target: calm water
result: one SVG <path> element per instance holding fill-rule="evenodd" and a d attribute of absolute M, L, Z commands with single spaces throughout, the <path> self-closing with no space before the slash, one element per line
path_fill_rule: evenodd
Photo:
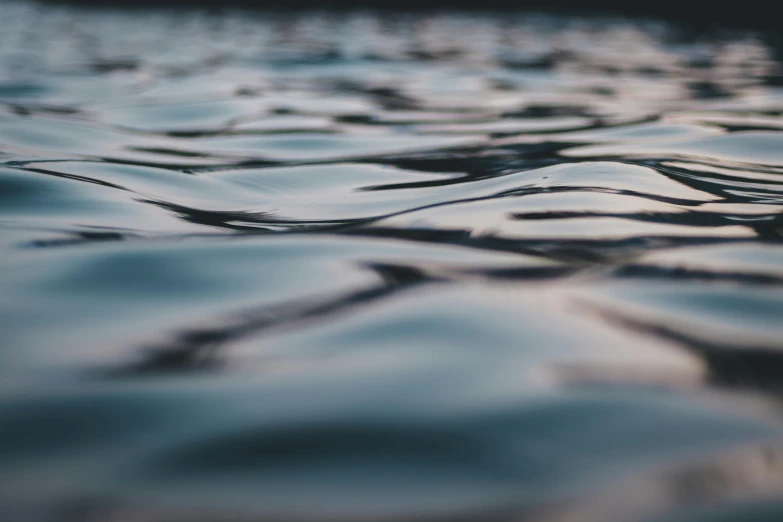
<path fill-rule="evenodd" d="M 582 522 L 781 522 L 783 516 L 783 83 L 773 49 L 751 34 L 695 35 L 659 23 L 502 14 L 330 12 L 116 11 L 8 1 L 0 7 L 0 517 L 5 522 L 447 521 Z"/>

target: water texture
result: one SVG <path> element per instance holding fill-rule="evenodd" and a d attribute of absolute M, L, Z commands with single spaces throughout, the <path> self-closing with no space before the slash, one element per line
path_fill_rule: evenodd
<path fill-rule="evenodd" d="M 0 3 L 0 520 L 11 522 L 317 521 L 778 522 L 783 519 L 783 83 L 775 48 L 753 34 L 695 34 L 660 22 L 569 18 L 521 13 L 274 12 L 83 8 L 28 2 Z"/>

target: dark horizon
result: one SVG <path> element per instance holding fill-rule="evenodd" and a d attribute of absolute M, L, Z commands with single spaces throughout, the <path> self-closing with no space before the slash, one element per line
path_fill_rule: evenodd
<path fill-rule="evenodd" d="M 326 9 L 359 9 L 364 8 L 382 10 L 477 10 L 526 11 L 588 17 L 605 16 L 626 16 L 659 19 L 700 29 L 739 29 L 773 31 L 780 25 L 776 10 L 770 7 L 769 1 L 751 0 L 742 4 L 742 9 L 735 4 L 702 0 L 666 0 L 654 3 L 630 2 L 623 0 L 595 0 L 588 2 L 581 0 L 526 0 L 518 2 L 507 0 L 484 0 L 480 2 L 460 0 L 289 0 L 279 3 L 271 3 L 260 0 L 126 0 L 118 2 L 107 2 L 103 0 L 37 0 L 43 2 L 107 7 L 112 8 L 163 7 L 238 8 L 266 10 L 283 10 L 309 8 Z"/>

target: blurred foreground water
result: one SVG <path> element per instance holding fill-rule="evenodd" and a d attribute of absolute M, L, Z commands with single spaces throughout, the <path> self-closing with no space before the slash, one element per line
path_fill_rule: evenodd
<path fill-rule="evenodd" d="M 0 519 L 7 522 L 442 521 L 625 522 L 780 522 L 783 518 L 783 77 L 773 49 L 752 33 L 694 34 L 663 23 L 502 13 L 300 12 L 81 8 L 28 2 L 0 3 Z"/>

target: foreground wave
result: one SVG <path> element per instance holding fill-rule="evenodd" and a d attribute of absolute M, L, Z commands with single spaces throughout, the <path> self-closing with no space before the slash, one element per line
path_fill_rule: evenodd
<path fill-rule="evenodd" d="M 780 416 L 783 363 L 783 95 L 775 50 L 751 35 L 695 36 L 661 24 L 616 20 L 575 20 L 528 15 L 301 12 L 115 11 L 14 2 L 4 4 L 0 70 L 0 518 L 11 521 L 518 520 L 541 522 L 776 522 L 783 518 L 783 424 Z"/>

